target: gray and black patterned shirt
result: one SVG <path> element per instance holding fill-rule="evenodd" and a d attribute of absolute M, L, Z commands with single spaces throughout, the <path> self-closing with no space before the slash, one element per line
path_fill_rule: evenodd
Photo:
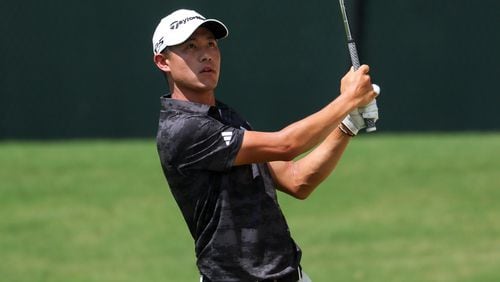
<path fill-rule="evenodd" d="M 291 237 L 287 224 L 277 201 L 275 185 L 266 164 L 257 164 L 237 166 L 232 165 L 243 140 L 244 131 L 252 128 L 236 112 L 219 101 L 215 107 L 206 105 L 172 99 L 164 95 L 161 99 L 162 108 L 160 115 L 157 139 L 157 145 L 162 167 L 172 193 L 181 210 L 185 220 L 194 239 L 198 267 L 201 273 L 212 281 L 252 281 L 278 278 L 297 269 L 302 253 Z"/>

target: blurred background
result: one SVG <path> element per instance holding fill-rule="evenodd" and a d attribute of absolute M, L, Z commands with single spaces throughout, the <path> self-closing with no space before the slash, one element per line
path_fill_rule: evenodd
<path fill-rule="evenodd" d="M 151 36 L 161 17 L 179 7 L 195 9 L 205 16 L 220 19 L 229 27 L 230 36 L 220 43 L 223 56 L 222 74 L 216 97 L 237 109 L 259 130 L 275 130 L 316 111 L 338 95 L 339 81 L 350 65 L 343 26 L 337 1 L 196 1 L 148 1 L 139 3 L 135 1 L 18 1 L 7 0 L 0 3 L 0 31 L 2 35 L 0 50 L 0 139 L 48 139 L 90 137 L 151 137 L 155 135 L 159 106 L 159 97 L 168 91 L 165 82 L 152 62 Z M 500 5 L 498 1 L 486 0 L 479 4 L 473 0 L 403 1 L 383 3 L 371 0 L 346 1 L 354 35 L 362 62 L 370 65 L 373 81 L 383 88 L 379 101 L 381 116 L 378 126 L 381 131 L 494 131 L 500 129 L 497 107 L 500 97 L 496 84 L 500 71 L 499 63 L 500 37 L 498 33 Z"/>
<path fill-rule="evenodd" d="M 214 0 L 124 1 L 1 0 L 0 7 L 0 281 L 13 282 L 198 281 L 193 242 L 162 173 L 155 146 L 160 97 L 168 92 L 166 82 L 152 61 L 152 34 L 160 19 L 177 8 L 189 8 L 225 22 L 231 34 L 219 44 L 222 51 L 222 72 L 216 96 L 246 117 L 257 130 L 277 130 L 316 111 L 338 96 L 340 79 L 351 67 L 338 1 L 222 1 Z M 353 139 L 336 170 L 305 202 L 277 194 L 295 240 L 304 250 L 302 264 L 314 281 L 420 282 L 425 281 L 500 282 L 500 173 L 499 63 L 500 37 L 500 1 L 444 0 L 427 1 L 417 0 L 396 1 L 346 0 L 350 22 L 362 62 L 370 65 L 372 80 L 383 88 L 378 101 L 381 117 L 375 134 L 363 134 Z"/>

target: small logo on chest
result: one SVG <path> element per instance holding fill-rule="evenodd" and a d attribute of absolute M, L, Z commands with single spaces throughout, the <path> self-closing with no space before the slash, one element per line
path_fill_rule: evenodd
<path fill-rule="evenodd" d="M 230 131 L 226 132 L 222 132 L 221 134 L 227 146 L 228 145 L 229 145 L 232 138 L 233 133 Z"/>

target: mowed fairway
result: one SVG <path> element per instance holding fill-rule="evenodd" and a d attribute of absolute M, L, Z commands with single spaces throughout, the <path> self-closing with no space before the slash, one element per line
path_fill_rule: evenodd
<path fill-rule="evenodd" d="M 500 281 L 500 134 L 414 135 L 376 135 L 355 137 L 336 171 L 310 198 L 304 201 L 295 200 L 283 194 L 279 195 L 281 206 L 287 218 L 294 238 L 303 250 L 303 266 L 315 282 L 348 281 L 450 281 Z M 192 239 L 162 175 L 154 140 L 113 141 L 33 142 L 0 142 L 0 281 L 100 282 L 125 281 L 143 282 L 164 281 L 180 282 L 197 281 Z"/>

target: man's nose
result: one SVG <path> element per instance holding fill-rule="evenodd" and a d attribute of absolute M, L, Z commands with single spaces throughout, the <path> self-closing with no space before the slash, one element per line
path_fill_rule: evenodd
<path fill-rule="evenodd" d="M 202 53 L 201 60 L 202 62 L 209 61 L 213 60 L 212 59 L 212 58 L 206 51 L 203 55 Z"/>
<path fill-rule="evenodd" d="M 203 49 L 202 52 L 200 60 L 203 62 L 206 61 L 211 61 L 212 59 L 212 57 L 208 49 Z"/>

